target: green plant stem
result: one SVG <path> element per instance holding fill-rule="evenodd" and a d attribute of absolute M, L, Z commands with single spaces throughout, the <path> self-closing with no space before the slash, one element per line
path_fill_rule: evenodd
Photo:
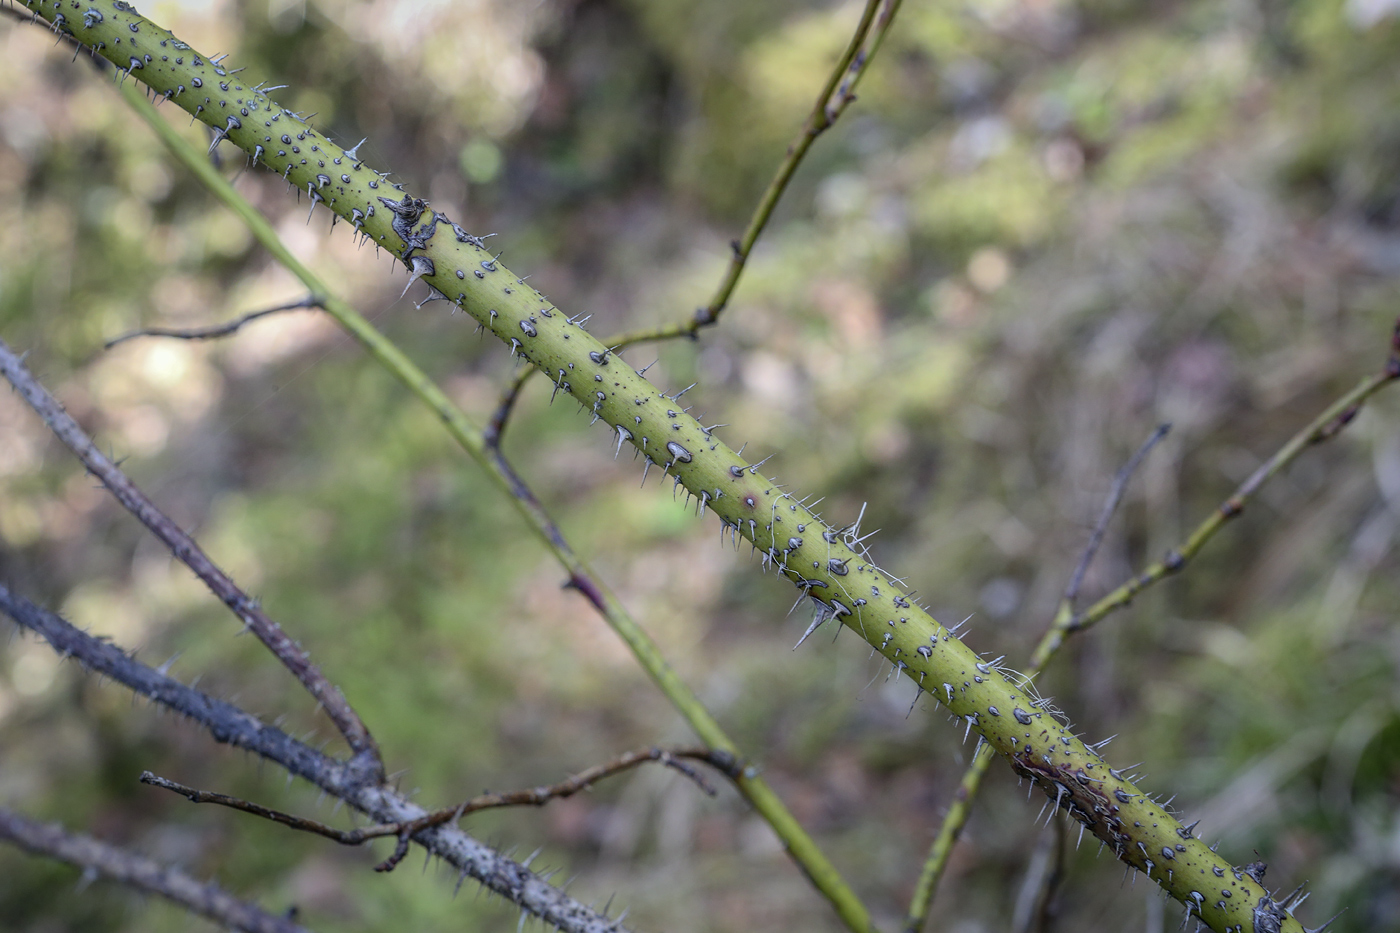
<path fill-rule="evenodd" d="M 1400 376 L 1400 322 L 1397 323 L 1391 356 L 1383 370 L 1362 380 L 1355 388 L 1338 399 L 1288 441 L 1236 489 L 1181 545 L 1169 551 L 1165 557 L 1110 592 L 1081 614 L 1074 611 L 1075 584 L 1060 603 L 1054 619 L 1033 652 L 1024 676 L 1030 680 L 1044 671 L 1071 634 L 1088 629 L 1116 611 L 1126 607 L 1140 591 L 1179 572 L 1226 523 L 1238 516 L 1258 490 L 1311 446 L 1331 438 L 1350 422 L 1368 398 Z M 925 925 L 934 894 L 946 868 L 953 847 L 966 824 L 992 756 L 991 749 L 983 745 L 964 772 L 952 804 L 942 822 L 919 876 L 904 927 L 905 933 L 918 933 Z"/>
<path fill-rule="evenodd" d="M 571 547 L 537 498 L 508 463 L 499 449 L 496 422 L 484 435 L 430 378 L 288 250 L 268 221 L 218 171 L 205 156 L 164 120 L 135 83 L 123 83 L 120 90 L 124 98 L 182 164 L 249 228 L 261 245 L 310 289 L 314 301 L 438 417 L 447 431 L 486 471 L 523 516 L 531 529 L 569 574 L 569 585 L 584 595 L 631 650 L 638 661 L 697 734 L 710 747 L 742 758 L 742 752 L 662 655 L 657 645 Z M 739 791 L 782 840 L 787 851 L 852 932 L 861 933 L 874 929 L 867 909 L 753 766 L 744 768 L 734 780 Z"/>
<path fill-rule="evenodd" d="M 730 262 L 710 301 L 695 312 L 691 319 L 654 328 L 625 332 L 604 341 L 608 346 L 623 347 L 638 343 L 686 337 L 694 338 L 702 328 L 716 323 L 732 297 L 754 247 L 796 171 L 817 138 L 830 128 L 856 98 L 855 90 L 888 33 L 902 0 L 868 0 L 857 27 L 837 63 L 827 78 L 804 124 L 788 147 L 784 157 L 761 197 L 741 238 L 732 242 Z"/>
<path fill-rule="evenodd" d="M 664 394 L 488 253 L 481 242 L 437 212 L 420 225 L 428 204 L 407 194 L 395 201 L 377 173 L 305 122 L 133 11 L 115 8 L 100 21 L 71 19 L 55 25 L 190 112 L 310 197 L 347 220 L 369 240 L 394 252 L 417 279 L 463 310 L 612 428 L 612 437 L 627 442 L 718 515 L 725 530 L 750 540 L 765 562 L 812 600 L 819 621 L 834 618 L 853 630 L 996 749 L 1013 767 L 1107 844 L 1118 858 L 1144 873 L 1218 933 L 1270 924 L 1281 933 L 1297 933 L 1303 928 L 1260 884 L 1197 839 L 1171 814 L 1077 737 L 1071 727 L 1024 689 L 1022 680 L 986 662 L 912 600 L 860 547 L 857 528 L 833 527 L 793 494 L 776 485 L 682 410 L 674 396 Z M 346 321 L 346 325 L 421 398 L 447 400 L 394 348 L 380 344 L 371 327 Z M 630 643 L 651 672 L 678 693 L 684 689 L 638 630 Z M 479 432 L 434 405 L 453 434 L 479 443 Z M 514 490 L 511 498 L 531 515 L 543 511 Z M 561 562 L 582 566 L 561 542 L 555 542 Z M 26 7 L 48 18 L 54 12 L 37 0 L 27 0 Z M 595 602 L 614 605 L 604 592 L 596 592 Z M 722 742 L 702 734 L 705 743 L 723 749 Z M 590 577 L 571 581 L 595 589 Z M 755 788 L 755 807 L 767 798 Z M 707 717 L 700 707 L 682 712 Z"/>
<path fill-rule="evenodd" d="M 858 25 L 835 67 L 828 77 L 801 129 L 789 145 L 785 156 L 761 198 L 742 237 L 733 243 L 729 265 L 714 294 L 705 307 L 698 309 L 687 327 L 693 335 L 702 327 L 715 323 L 727 305 L 740 279 L 753 248 L 801 162 L 816 139 L 828 129 L 855 98 L 854 89 L 897 12 L 901 0 L 867 0 Z M 870 48 L 862 51 L 881 5 L 885 7 Z"/>

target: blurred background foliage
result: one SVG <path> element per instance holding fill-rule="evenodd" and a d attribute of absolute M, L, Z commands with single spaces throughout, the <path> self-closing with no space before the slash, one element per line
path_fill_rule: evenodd
<path fill-rule="evenodd" d="M 724 319 L 697 342 L 629 351 L 713 420 L 838 522 L 864 514 L 882 564 L 907 577 L 945 623 L 971 616 L 971 646 L 1017 662 L 1043 631 L 1116 468 L 1160 420 L 1175 427 L 1138 476 L 1085 589 L 1091 599 L 1176 542 L 1290 434 L 1383 358 L 1400 300 L 1400 4 L 1385 0 L 908 0 L 856 103 L 802 166 Z M 103 340 L 142 325 L 200 325 L 299 296 L 299 289 L 139 126 L 100 76 L 35 27 L 0 25 L 0 331 L 104 446 L 301 640 L 368 719 L 402 785 L 435 807 L 482 790 L 542 784 L 641 744 L 690 741 L 687 730 L 477 470 L 413 401 L 315 311 L 276 316 L 216 345 L 140 340 L 103 353 Z M 599 334 L 681 318 L 709 298 L 729 249 L 857 17 L 860 4 L 723 0 L 372 0 L 162 0 L 144 11 L 201 50 L 225 53 L 347 145 L 367 136 L 362 153 L 506 252 L 503 260 Z M 1383 394 L 1337 441 L 1307 454 L 1188 570 L 1074 643 L 1040 684 L 1091 738 L 1119 733 L 1109 760 L 1132 762 L 1238 864 L 1265 857 L 1271 882 L 1312 884 L 1311 923 L 1347 907 L 1338 930 L 1400 930 L 1400 558 L 1400 398 Z M 972 745 L 850 636 L 792 647 L 808 619 L 785 616 L 791 595 L 656 483 L 613 455 L 607 436 L 537 380 L 526 392 L 505 446 L 570 535 L 740 741 L 889 929 L 895 926 Z M 316 793 L 63 663 L 29 637 L 0 646 L 0 802 L 169 860 L 326 931 L 507 929 L 515 913 L 430 867 L 369 872 L 388 849 L 349 850 L 139 785 L 140 770 L 341 822 Z M 321 741 L 332 736 L 295 685 L 202 589 L 92 483 L 12 395 L 0 392 L 0 575 L 11 586 L 210 690 Z M 616 895 L 638 930 L 837 930 L 835 919 L 734 793 L 708 799 L 674 773 L 654 768 L 541 810 L 472 816 L 467 828 L 569 878 L 585 902 Z M 436 304 L 415 309 L 391 260 L 362 248 L 225 144 L 215 153 L 287 240 L 484 422 L 513 366 L 506 352 Z M 944 883 L 929 927 L 959 933 L 1008 929 L 1041 828 L 1008 771 L 998 765 Z M 102 883 L 75 894 L 76 871 L 0 848 L 0 928 L 27 932 L 204 930 L 201 920 Z M 1059 907 L 1060 929 L 1163 929 L 1161 897 L 1088 845 L 1074 855 Z"/>

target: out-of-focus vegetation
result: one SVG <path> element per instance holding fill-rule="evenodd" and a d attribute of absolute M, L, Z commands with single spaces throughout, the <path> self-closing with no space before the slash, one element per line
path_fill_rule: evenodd
<path fill-rule="evenodd" d="M 850 111 L 808 156 L 722 322 L 695 343 L 656 348 L 661 373 L 724 430 L 838 521 L 865 511 L 880 562 L 918 587 L 945 623 L 973 614 L 970 645 L 1023 659 L 1048 620 L 1115 469 L 1160 420 L 1176 427 L 1140 473 L 1085 589 L 1092 598 L 1174 543 L 1283 440 L 1382 358 L 1400 303 L 1400 7 L 1392 0 L 1082 0 L 909 1 Z M 138 326 L 207 323 L 300 295 L 298 287 L 175 165 L 100 77 L 38 29 L 6 21 L 0 40 L 0 332 L 131 473 L 299 638 L 367 718 L 404 786 L 435 807 L 482 790 L 546 783 L 632 746 L 691 738 L 623 649 L 434 420 L 314 311 L 281 315 L 216 345 L 138 340 L 103 353 L 103 340 Z M 706 2 L 166 2 L 145 11 L 199 48 L 226 52 L 339 139 L 353 144 L 492 244 L 568 313 L 591 312 L 595 334 L 677 319 L 708 298 L 736 235 L 859 13 L 857 4 Z M 1308 453 L 1187 571 L 1073 644 L 1039 686 L 1120 764 L 1146 759 L 1149 778 L 1238 864 L 1263 856 L 1277 884 L 1312 883 L 1311 922 L 1347 906 L 1337 930 L 1400 931 L 1400 400 L 1382 394 L 1338 440 Z M 850 640 L 791 647 L 808 620 L 785 617 L 792 591 L 775 583 L 628 461 L 541 380 L 527 391 L 505 446 L 543 500 L 768 776 L 887 927 L 894 927 L 972 745 Z M 515 914 L 430 871 L 369 872 L 388 849 L 349 850 L 136 784 L 140 770 L 331 820 L 318 796 L 17 637 L 0 649 L 0 802 L 178 863 L 325 931 L 503 929 Z M 176 672 L 300 732 L 331 737 L 290 678 L 61 451 L 17 399 L 0 392 L 0 574 L 7 584 Z M 673 773 L 656 768 L 538 811 L 479 814 L 466 827 L 577 878 L 572 893 L 629 904 L 638 930 L 836 930 L 831 913 L 732 792 L 710 801 Z M 261 171 L 243 171 L 237 184 L 277 221 L 287 240 L 484 421 L 513 362 L 460 318 L 397 298 L 402 275 Z M 998 765 L 935 904 L 933 930 L 1006 930 L 1037 835 L 1036 809 Z M 102 885 L 74 894 L 75 871 L 0 848 L 0 928 L 22 932 L 202 929 L 181 911 Z M 1088 846 L 1071 859 L 1060 929 L 1157 929 L 1161 896 Z"/>

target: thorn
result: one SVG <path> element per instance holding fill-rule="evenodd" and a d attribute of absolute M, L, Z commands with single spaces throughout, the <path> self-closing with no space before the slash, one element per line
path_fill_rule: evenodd
<path fill-rule="evenodd" d="M 818 628 L 826 621 L 829 616 L 830 611 L 825 605 L 817 601 L 816 604 L 819 607 L 814 612 L 813 620 L 794 647 L 793 652 Z"/>
<path fill-rule="evenodd" d="M 772 458 L 776 454 L 770 454 L 770 455 L 757 463 L 750 466 L 749 468 L 751 474 L 757 474 L 758 469 L 765 463 Z"/>
<path fill-rule="evenodd" d="M 1107 746 L 1110 743 L 1119 735 L 1115 734 L 1097 743 L 1087 746 L 1090 748 L 1096 751 L 1096 752 Z"/>
<path fill-rule="evenodd" d="M 1322 925 L 1316 928 L 1306 930 L 1306 933 L 1323 933 L 1345 912 L 1345 908 L 1343 911 L 1340 911 Z"/>

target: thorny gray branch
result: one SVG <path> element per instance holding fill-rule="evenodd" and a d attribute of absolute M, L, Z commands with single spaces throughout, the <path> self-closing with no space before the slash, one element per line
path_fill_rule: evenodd
<path fill-rule="evenodd" d="M 75 658 L 90 671 L 105 676 L 198 723 L 217 741 L 253 752 L 317 786 L 380 823 L 400 823 L 425 817 L 428 812 L 386 785 L 364 783 L 346 761 L 323 754 L 226 701 L 215 699 L 131 658 L 119 647 L 79 630 L 53 612 L 41 608 L 0 584 L 0 609 L 21 627 L 42 636 L 60 656 Z M 413 840 L 457 869 L 463 878 L 470 877 L 546 922 L 570 933 L 622 933 L 620 922 L 600 914 L 565 894 L 525 867 L 505 857 L 453 826 L 445 823 L 416 833 Z"/>
<path fill-rule="evenodd" d="M 212 882 L 199 882 L 183 872 L 83 834 L 70 833 L 58 824 L 39 822 L 0 807 L 0 837 L 31 853 L 47 856 L 83 869 L 85 878 L 103 877 L 165 898 L 230 929 L 252 933 L 309 933 L 305 928 L 289 919 L 271 914 L 252 904 L 239 900 Z"/>
<path fill-rule="evenodd" d="M 349 761 L 328 758 L 230 705 L 185 688 L 126 657 L 118 648 L 97 641 L 0 587 L 0 608 L 21 624 L 43 634 L 60 654 L 81 657 L 85 664 L 201 722 L 218 741 L 247 748 L 272 759 L 385 824 L 420 820 L 427 812 L 383 784 L 383 766 L 372 738 L 340 692 L 326 681 L 300 648 L 215 566 L 188 535 L 161 513 L 103 453 L 28 371 L 19 357 L 0 339 L 0 371 L 54 432 L 129 510 L 149 528 L 252 628 L 304 685 L 325 704 L 355 753 Z M 617 929 L 618 925 L 565 895 L 526 869 L 452 827 L 439 825 L 416 833 L 414 839 L 462 871 L 548 922 L 564 929 L 592 933 Z M 121 668 L 127 679 L 90 661 L 93 650 L 106 668 Z"/>
<path fill-rule="evenodd" d="M 260 608 L 257 602 L 237 586 L 176 523 L 158 509 L 142 491 L 99 450 L 56 400 L 30 375 L 19 357 L 0 339 L 0 371 L 51 430 L 107 488 L 111 494 L 169 548 L 174 556 L 187 565 L 201 580 L 286 667 L 326 711 L 355 754 L 351 764 L 365 781 L 383 780 L 384 769 L 376 742 L 345 697 L 312 663 L 306 651 Z"/>

